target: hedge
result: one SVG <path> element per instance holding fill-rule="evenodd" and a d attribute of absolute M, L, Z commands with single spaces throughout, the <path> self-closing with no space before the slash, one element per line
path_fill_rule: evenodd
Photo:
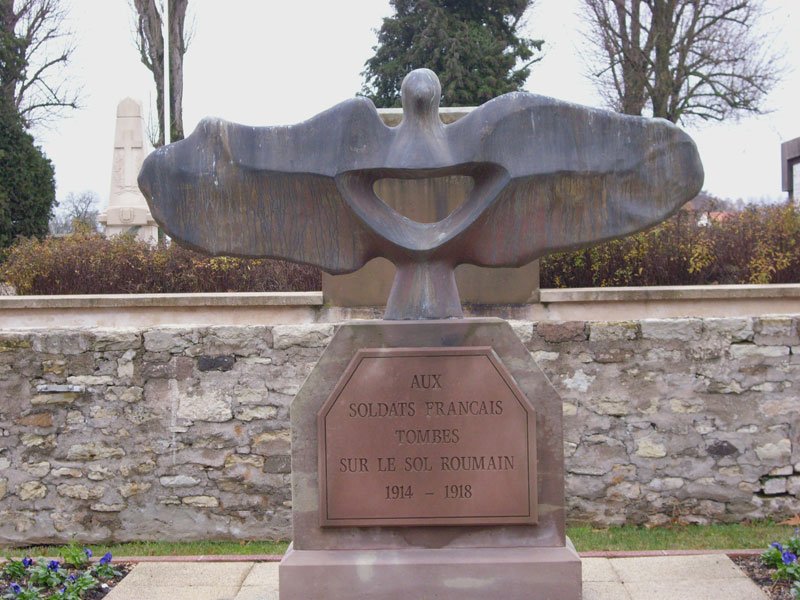
<path fill-rule="evenodd" d="M 20 239 L 8 250 L 5 262 L 0 268 L 0 276 L 20 294 L 44 295 L 55 294 L 166 293 L 264 291 L 312 291 L 321 289 L 321 275 L 317 268 L 279 260 L 205 256 L 174 244 L 160 244 L 153 247 L 128 235 L 121 235 L 108 239 L 97 233 L 81 231 L 61 237 Z"/>
<path fill-rule="evenodd" d="M 551 255 L 541 260 L 540 275 L 542 288 L 628 286 L 800 283 L 800 208 L 790 204 L 751 206 L 743 211 L 718 213 L 702 213 L 682 211 L 654 228 L 619 240 L 610 241 L 588 249 Z M 701 224 L 701 215 L 708 217 L 707 224 Z"/>
<path fill-rule="evenodd" d="M 583 250 L 552 255 L 541 260 L 541 287 L 579 287 L 774 283 L 800 283 L 800 207 L 788 204 L 754 206 L 739 212 L 712 213 L 707 225 L 700 224 L 700 213 L 684 211 L 650 230 Z M 99 234 L 80 231 L 63 237 L 20 239 L 6 252 L 5 261 L 0 267 L 0 278 L 16 288 L 18 294 L 73 294 L 272 291 L 308 291 L 321 289 L 320 271 L 313 267 L 277 260 L 203 256 L 174 244 L 162 244 L 152 247 L 129 236 L 119 236 L 108 239 Z"/>

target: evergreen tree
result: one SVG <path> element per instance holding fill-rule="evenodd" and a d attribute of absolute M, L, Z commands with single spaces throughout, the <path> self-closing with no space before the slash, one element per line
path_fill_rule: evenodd
<path fill-rule="evenodd" d="M 365 63 L 363 93 L 379 107 L 400 107 L 400 85 L 406 74 L 416 68 L 426 67 L 436 72 L 442 84 L 442 104 L 446 106 L 475 106 L 503 93 L 520 90 L 529 76 L 531 64 L 541 59 L 537 54 L 543 45 L 542 41 L 519 37 L 518 32 L 523 16 L 534 0 L 390 0 L 396 14 L 385 19 L 378 33 L 378 44 L 374 49 L 376 54 Z"/>
<path fill-rule="evenodd" d="M 44 236 L 48 230 L 48 225 L 55 202 L 55 189 L 54 170 L 50 161 L 34 143 L 34 139 L 25 131 L 19 114 L 0 101 L 0 247 L 5 247 L 11 244 L 17 236 Z"/>

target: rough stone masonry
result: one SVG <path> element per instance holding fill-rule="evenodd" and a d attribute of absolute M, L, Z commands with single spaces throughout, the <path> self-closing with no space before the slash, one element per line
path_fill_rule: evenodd
<path fill-rule="evenodd" d="M 0 543 L 12 543 L 152 539 L 288 539 L 291 535 L 290 461 L 288 404 L 334 334 L 333 323 L 242 327 L 164 327 L 148 329 L 60 329 L 0 331 Z M 691 522 L 732 522 L 800 513 L 800 315 L 747 318 L 641 320 L 621 322 L 512 322 L 515 330 L 563 398 L 567 468 L 567 503 L 570 520 L 601 524 Z"/>

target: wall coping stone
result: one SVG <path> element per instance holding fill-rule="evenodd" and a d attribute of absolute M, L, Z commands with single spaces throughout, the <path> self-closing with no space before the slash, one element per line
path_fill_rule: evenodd
<path fill-rule="evenodd" d="M 29 296 L 0 296 L 0 312 L 4 309 L 35 308 L 102 308 L 125 307 L 184 307 L 207 306 L 321 306 L 323 302 L 322 291 L 312 292 L 257 292 L 235 293 L 180 293 L 158 294 L 113 294 Z"/>
<path fill-rule="evenodd" d="M 0 330 L 40 328 L 100 327 L 106 328 L 205 325 L 292 325 L 304 323 L 334 323 L 355 319 L 380 319 L 384 310 L 379 307 L 346 307 L 326 306 L 321 291 L 309 292 L 219 293 L 193 294 L 136 294 L 37 296 L 0 296 Z M 465 313 L 471 317 L 495 316 L 513 320 L 550 321 L 613 321 L 637 319 L 701 317 L 744 317 L 771 314 L 794 314 L 800 304 L 800 284 L 776 284 L 772 285 L 740 285 L 550 289 L 541 290 L 541 303 L 519 305 L 465 306 Z"/>
<path fill-rule="evenodd" d="M 323 306 L 322 291 L 308 292 L 191 293 L 149 294 L 120 294 L 25 296 L 0 296 L 0 310 L 26 308 L 78 308 L 227 306 Z M 573 302 L 627 302 L 631 301 L 721 299 L 800 298 L 800 284 L 776 284 L 756 285 L 663 286 L 639 287 L 609 287 L 554 289 L 541 289 L 541 304 Z"/>
<path fill-rule="evenodd" d="M 613 287 L 558 289 L 541 289 L 540 300 L 542 304 L 561 302 L 595 302 L 672 300 L 674 301 L 689 300 L 773 298 L 800 298 L 800 284 L 774 284 L 758 285 L 745 285 L 668 286 L 634 287 Z"/>

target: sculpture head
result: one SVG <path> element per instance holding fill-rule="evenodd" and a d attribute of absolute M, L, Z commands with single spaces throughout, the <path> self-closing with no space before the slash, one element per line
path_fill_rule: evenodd
<path fill-rule="evenodd" d="M 424 121 L 434 118 L 438 118 L 438 110 L 441 99 L 441 84 L 435 73 L 428 69 L 417 69 L 406 75 L 401 84 L 401 101 L 404 112 L 404 119 L 414 121 Z"/>
<path fill-rule="evenodd" d="M 437 116 L 441 87 L 432 70 L 413 70 L 402 83 L 403 121 L 396 127 L 385 127 L 369 99 L 352 98 L 301 124 L 288 127 L 247 127 L 216 120 L 204 120 L 189 138 L 154 151 L 146 161 L 138 180 L 156 220 L 176 242 L 216 255 L 282 258 L 315 265 L 333 274 L 352 272 L 379 255 L 392 261 L 398 269 L 384 318 L 393 319 L 445 318 L 462 316 L 453 270 L 462 263 L 493 267 L 520 266 L 548 253 L 577 248 L 639 231 L 668 217 L 701 190 L 704 172 L 693 140 L 671 123 L 597 110 L 526 93 L 510 93 L 488 102 L 453 124 L 443 125 Z M 382 202 L 373 191 L 374 182 L 385 177 L 422 178 L 454 174 L 471 176 L 476 183 L 465 203 L 438 223 L 420 223 L 407 219 Z"/>

